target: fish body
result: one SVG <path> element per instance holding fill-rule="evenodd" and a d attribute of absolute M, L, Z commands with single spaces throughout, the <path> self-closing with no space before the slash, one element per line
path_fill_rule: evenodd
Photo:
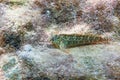
<path fill-rule="evenodd" d="M 60 35 L 56 35 L 51 38 L 52 44 L 56 47 L 62 49 L 74 47 L 86 45 L 94 44 L 108 42 L 108 39 L 104 38 L 99 35 L 86 34 L 82 35 L 76 34 L 58 34 Z"/>

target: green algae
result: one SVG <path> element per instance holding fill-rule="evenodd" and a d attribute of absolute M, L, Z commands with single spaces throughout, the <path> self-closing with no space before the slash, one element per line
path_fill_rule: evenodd
<path fill-rule="evenodd" d="M 11 68 L 15 66 L 16 62 L 16 60 L 14 58 L 10 60 L 10 61 L 3 65 L 2 69 L 5 71 L 6 71 Z"/>

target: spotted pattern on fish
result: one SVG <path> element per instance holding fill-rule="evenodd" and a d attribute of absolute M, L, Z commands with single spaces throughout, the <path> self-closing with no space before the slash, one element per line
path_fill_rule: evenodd
<path fill-rule="evenodd" d="M 66 48 L 75 47 L 85 45 L 95 44 L 100 43 L 108 42 L 108 39 L 106 38 L 104 38 L 99 35 L 86 34 L 82 35 L 76 34 L 58 34 L 60 35 L 56 35 L 51 38 L 52 44 L 57 48 L 63 49 Z"/>

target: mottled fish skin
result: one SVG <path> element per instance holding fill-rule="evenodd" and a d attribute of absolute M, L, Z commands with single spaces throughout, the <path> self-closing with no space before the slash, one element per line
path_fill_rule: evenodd
<path fill-rule="evenodd" d="M 108 39 L 104 38 L 103 38 L 99 35 L 86 34 L 82 35 L 76 34 L 58 34 L 60 35 L 55 35 L 54 38 L 53 36 L 51 40 L 54 46 L 58 48 L 63 49 L 67 48 L 80 46 L 85 45 L 94 44 L 108 42 Z"/>

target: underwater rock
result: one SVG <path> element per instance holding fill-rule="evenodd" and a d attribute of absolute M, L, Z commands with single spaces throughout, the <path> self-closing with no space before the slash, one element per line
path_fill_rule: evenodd
<path fill-rule="evenodd" d="M 38 46 L 33 47 L 29 44 L 28 44 L 24 46 L 23 45 L 23 49 L 15 53 L 3 54 L 0 57 L 0 67 L 4 73 L 5 78 L 6 78 L 9 80 L 29 80 L 29 79 L 33 80 L 37 79 L 37 80 L 41 79 L 55 80 L 63 80 L 61 79 L 68 80 L 91 80 L 109 80 L 107 79 L 115 80 L 116 78 L 119 80 L 120 73 L 119 69 L 120 69 L 119 61 L 120 51 L 119 52 L 120 48 L 119 45 L 109 44 L 104 45 L 104 44 L 84 46 L 73 48 L 67 49 L 65 49 L 69 51 L 69 54 L 66 54 L 65 52 L 58 49 L 52 48 L 50 49 L 46 47 Z M 32 48 L 32 50 L 30 52 L 28 47 Z M 27 49 L 25 48 L 27 45 Z"/>
<path fill-rule="evenodd" d="M 108 77 L 110 78 L 114 78 L 119 80 L 120 78 L 120 56 L 119 56 L 113 60 L 111 60 L 107 63 L 108 73 L 109 73 Z"/>
<path fill-rule="evenodd" d="M 40 1 L 36 0 L 35 3 L 37 5 L 42 8 L 41 14 L 43 14 L 47 16 L 47 18 L 46 18 L 48 22 L 55 24 L 57 24 L 73 21 L 76 17 L 77 13 L 77 9 L 79 5 L 78 2 L 80 1 L 75 0 L 71 0 L 70 2 L 66 0 L 64 1 L 60 0 L 53 2 L 55 1 Z M 44 4 L 46 3 L 50 5 L 48 5 Z"/>
<path fill-rule="evenodd" d="M 22 70 L 25 68 L 22 68 L 22 61 L 18 59 L 19 58 L 12 53 L 8 54 L 4 54 L 0 56 L 0 69 L 2 70 L 4 74 L 3 75 L 5 78 L 5 80 L 22 80 L 22 78 L 24 78 L 25 74 L 23 77 L 23 73 L 27 72 L 25 71 L 27 70 Z"/>
<path fill-rule="evenodd" d="M 110 74 L 114 77 L 110 78 L 108 77 L 109 73 L 107 73 L 109 68 L 107 64 L 110 61 L 115 59 L 115 61 L 118 57 L 116 56 L 120 56 L 120 52 L 119 49 L 120 49 L 119 45 L 109 44 L 100 44 L 98 45 L 90 45 L 67 49 L 65 50 L 68 50 L 69 54 L 66 54 L 65 52 L 58 49 L 56 49 L 52 48 L 50 49 L 46 47 L 37 46 L 33 48 L 35 49 L 28 53 L 27 51 L 19 51 L 19 52 L 18 56 L 23 60 L 24 64 L 29 70 L 30 71 L 27 75 L 32 78 L 40 77 L 40 74 L 44 74 L 44 78 L 46 76 L 50 78 L 50 80 L 65 79 L 65 80 L 70 79 L 77 80 L 85 78 L 87 80 L 97 80 L 101 79 L 102 80 L 106 80 L 116 78 L 116 75 L 119 76 L 120 72 L 118 71 L 120 66 L 118 61 L 115 63 L 117 64 L 112 66 L 116 66 L 116 69 L 115 69 L 113 74 Z M 111 61 L 110 64 L 112 63 Z M 83 76 L 85 77 L 82 77 Z M 119 77 L 118 78 L 119 80 Z"/>

